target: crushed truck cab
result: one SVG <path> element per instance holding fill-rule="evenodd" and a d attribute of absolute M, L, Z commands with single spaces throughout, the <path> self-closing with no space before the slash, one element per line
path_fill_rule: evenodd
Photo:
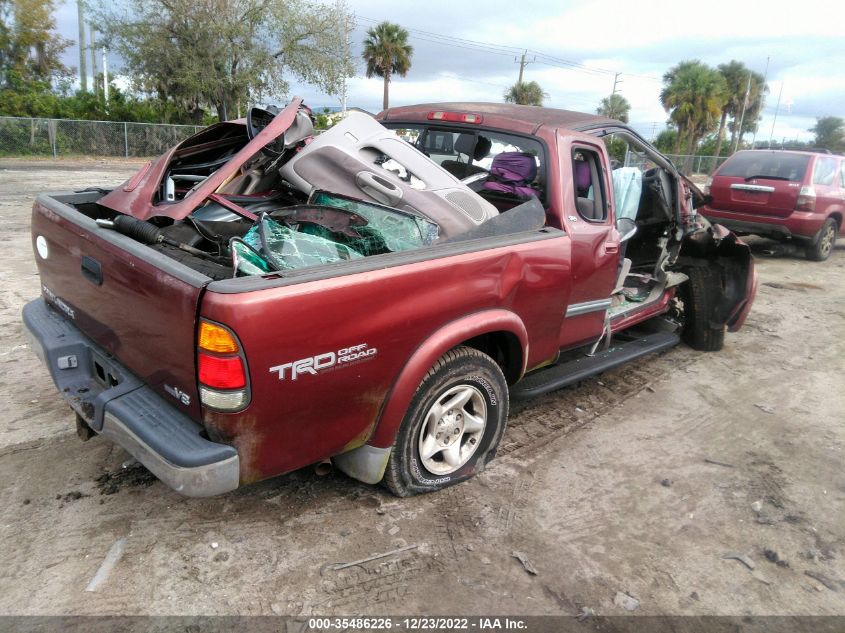
<path fill-rule="evenodd" d="M 494 455 L 506 427 L 509 400 L 542 394 L 684 341 L 706 352 L 721 349 L 726 331 L 740 328 L 752 304 L 757 280 L 749 249 L 728 231 L 696 216 L 701 194 L 656 150 L 619 121 L 567 111 L 495 104 L 433 104 L 387 110 L 374 119 L 357 114 L 314 139 L 308 110 L 296 99 L 283 111 L 254 109 L 247 119 L 214 125 L 178 145 L 114 190 L 39 196 L 33 208 L 32 239 L 43 295 L 26 306 L 22 320 L 59 390 L 76 413 L 81 437 L 103 436 L 122 446 L 169 486 L 187 496 L 211 496 L 331 458 L 342 471 L 366 483 L 382 482 L 399 496 L 426 492 L 461 482 L 481 471 Z M 647 160 L 644 169 L 612 168 L 603 137 L 622 138 Z"/>

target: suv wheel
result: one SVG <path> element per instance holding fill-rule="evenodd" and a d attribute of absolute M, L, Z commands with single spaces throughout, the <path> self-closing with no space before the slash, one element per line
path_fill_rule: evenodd
<path fill-rule="evenodd" d="M 828 259 L 832 252 L 836 241 L 837 229 L 837 224 L 833 218 L 828 218 L 807 249 L 806 254 L 808 259 L 815 261 L 823 261 Z"/>
<path fill-rule="evenodd" d="M 680 289 L 679 293 L 683 302 L 684 314 L 684 323 L 682 331 L 682 338 L 684 342 L 694 349 L 702 351 L 717 351 L 722 349 L 724 343 L 725 327 L 713 327 L 711 320 L 721 293 L 721 276 L 718 268 L 707 266 L 693 266 L 684 271 L 690 279 Z"/>
<path fill-rule="evenodd" d="M 396 495 L 402 497 L 437 490 L 470 478 L 482 470 L 495 454 L 506 426 L 508 407 L 508 387 L 501 369 L 488 355 L 469 347 L 458 347 L 444 355 L 429 371 L 418 388 L 397 435 L 382 482 Z"/>

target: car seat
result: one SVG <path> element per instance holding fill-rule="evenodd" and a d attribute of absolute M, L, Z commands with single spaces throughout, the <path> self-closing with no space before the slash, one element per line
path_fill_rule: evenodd
<path fill-rule="evenodd" d="M 454 144 L 454 150 L 459 157 L 458 160 L 446 160 L 440 165 L 445 169 L 458 178 L 462 179 L 477 173 L 485 171 L 482 167 L 470 163 L 470 160 L 475 161 L 482 160 L 489 152 L 492 146 L 492 141 L 488 138 L 480 135 L 476 137 L 475 135 L 464 133 L 460 133 Z M 465 161 L 460 160 L 460 155 L 467 156 Z"/>
<path fill-rule="evenodd" d="M 590 163 L 584 160 L 572 160 L 573 167 L 577 209 L 582 216 L 587 219 L 592 220 L 602 219 L 598 214 L 592 192 L 592 176 Z"/>

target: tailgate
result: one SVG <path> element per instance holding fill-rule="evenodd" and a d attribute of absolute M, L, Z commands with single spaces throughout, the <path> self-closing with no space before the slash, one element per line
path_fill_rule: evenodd
<path fill-rule="evenodd" d="M 713 180 L 710 191 L 713 201 L 711 206 L 716 209 L 720 209 L 752 214 L 782 217 L 789 216 L 795 209 L 800 188 L 800 183 L 763 179 L 754 179 L 750 181 L 735 177 L 718 177 Z"/>
<path fill-rule="evenodd" d="M 713 199 L 711 207 L 715 209 L 762 215 L 781 217 L 789 216 L 795 209 L 803 180 L 809 163 L 809 155 L 778 151 L 749 150 L 736 153 L 724 163 L 713 177 L 710 192 Z"/>
<path fill-rule="evenodd" d="M 44 298 L 74 323 L 77 328 L 180 410 L 195 419 L 200 419 L 195 368 L 195 332 L 199 298 L 208 278 L 145 246 L 113 231 L 98 227 L 94 221 L 71 206 L 96 200 L 101 194 L 40 195 L 32 210 L 32 238 Z"/>

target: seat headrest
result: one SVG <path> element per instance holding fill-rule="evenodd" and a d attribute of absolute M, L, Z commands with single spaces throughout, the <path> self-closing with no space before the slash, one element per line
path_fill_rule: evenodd
<path fill-rule="evenodd" d="M 486 137 L 479 135 L 478 137 L 473 156 L 473 160 L 478 161 L 486 157 L 489 153 L 492 147 L 492 140 Z"/>
<path fill-rule="evenodd" d="M 454 150 L 458 153 L 463 154 L 469 157 L 474 155 L 474 153 L 476 146 L 476 139 L 474 135 L 470 134 L 460 133 L 454 143 Z"/>

